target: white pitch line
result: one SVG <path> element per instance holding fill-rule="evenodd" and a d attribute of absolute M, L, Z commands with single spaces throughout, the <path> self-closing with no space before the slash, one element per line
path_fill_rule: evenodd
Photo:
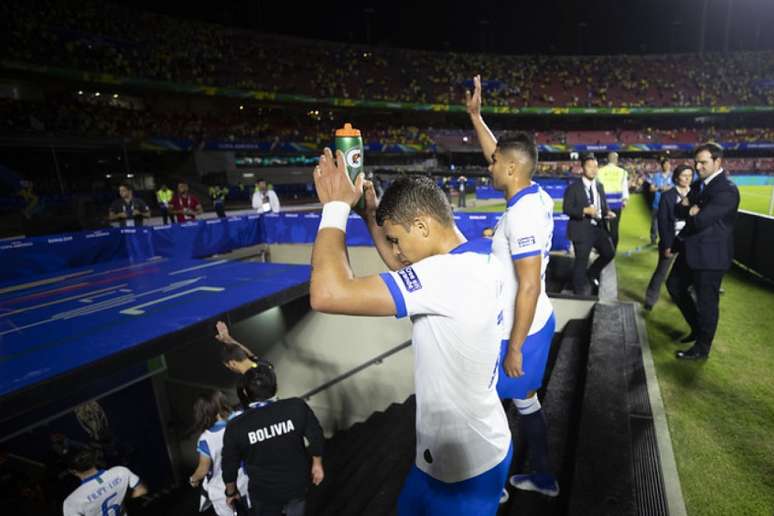
<path fill-rule="evenodd" d="M 4 331 L 0 332 L 0 336 L 21 331 L 30 328 L 60 320 L 65 320 L 81 316 L 88 315 L 113 308 L 136 301 L 139 298 L 155 293 L 162 292 L 166 293 L 176 289 L 182 288 L 201 280 L 202 276 L 185 280 L 179 281 L 163 287 L 139 294 L 129 294 L 110 299 L 96 304 L 84 306 L 79 308 L 58 313 L 48 319 L 22 326 L 17 327 Z"/>
<path fill-rule="evenodd" d="M 211 262 L 201 265 L 179 270 L 174 271 L 169 273 L 169 275 L 175 275 L 183 273 L 210 267 L 222 264 L 227 262 L 230 260 L 224 259 L 220 260 Z"/>
<path fill-rule="evenodd" d="M 161 298 L 157 299 L 153 301 L 132 307 L 121 311 L 120 314 L 131 315 L 141 315 L 145 313 L 145 311 L 140 309 L 150 306 L 176 298 L 199 291 L 214 292 L 220 292 L 226 289 L 219 287 L 212 287 L 202 286 Z"/>
<path fill-rule="evenodd" d="M 115 289 L 117 290 L 112 290 L 108 292 L 82 299 L 78 300 L 82 303 L 93 303 L 95 299 L 116 293 L 116 292 L 127 293 L 133 292 L 129 289 Z"/>
<path fill-rule="evenodd" d="M 6 317 L 22 313 L 57 304 L 82 298 L 99 297 L 92 295 L 97 294 L 109 293 L 119 287 L 124 287 L 128 284 L 121 284 L 121 285 L 109 287 L 107 288 L 84 293 L 66 298 L 64 298 L 50 302 L 19 309 L 5 313 L 0 313 L 0 317 Z"/>
<path fill-rule="evenodd" d="M 17 291 L 60 282 L 86 275 L 93 272 L 93 269 L 76 273 L 30 282 L 11 286 L 0 289 L 0 294 L 4 294 Z"/>

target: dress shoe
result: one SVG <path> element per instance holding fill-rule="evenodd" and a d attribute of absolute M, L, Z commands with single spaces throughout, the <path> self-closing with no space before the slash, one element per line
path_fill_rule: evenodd
<path fill-rule="evenodd" d="M 704 353 L 698 350 L 695 346 L 687 350 L 681 351 L 676 351 L 676 358 L 683 360 L 703 360 L 708 358 L 708 354 Z"/>

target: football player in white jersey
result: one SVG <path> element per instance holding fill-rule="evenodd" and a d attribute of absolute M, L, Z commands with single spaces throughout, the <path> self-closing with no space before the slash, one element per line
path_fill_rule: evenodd
<path fill-rule="evenodd" d="M 348 262 L 345 244 L 346 224 L 351 207 L 362 197 L 364 182 L 361 174 L 354 185 L 345 171 L 343 155 L 339 152 L 335 163 L 331 151 L 327 148 L 314 172 L 316 190 L 324 208 L 313 251 L 310 299 L 313 310 L 338 314 L 410 317 L 413 323 L 412 338 L 415 353 L 416 415 L 416 460 L 404 484 L 398 503 L 398 515 L 435 514 L 468 516 L 496 514 L 501 491 L 506 481 L 512 450 L 507 419 L 495 389 L 502 328 L 502 291 L 505 272 L 503 265 L 491 253 L 491 239 L 466 240 L 455 226 L 448 199 L 429 177 L 400 177 L 388 188 L 378 206 L 372 188 L 368 188 L 364 216 L 380 254 L 392 272 L 355 278 Z"/>
<path fill-rule="evenodd" d="M 207 495 L 206 499 L 202 499 L 200 503 L 200 512 L 205 510 L 211 504 L 217 516 L 233 516 L 236 511 L 227 503 L 225 493 L 225 486 L 222 475 L 222 460 L 223 438 L 228 420 L 236 414 L 231 410 L 224 394 L 219 391 L 213 391 L 207 395 L 199 396 L 193 405 L 194 430 L 200 433 L 196 449 L 198 457 L 197 467 L 189 479 L 190 486 L 196 487 L 201 484 Z M 248 478 L 240 467 L 237 483 L 241 493 L 247 493 Z"/>
<path fill-rule="evenodd" d="M 127 514 L 123 502 L 128 492 L 132 498 L 140 497 L 147 493 L 147 489 L 141 482 L 138 476 L 126 467 L 118 466 L 105 470 L 97 469 L 93 450 L 82 450 L 74 454 L 70 462 L 70 471 L 81 480 L 81 485 L 66 498 L 63 504 L 63 516 L 123 516 Z"/>
<path fill-rule="evenodd" d="M 498 141 L 485 123 L 481 115 L 481 78 L 477 75 L 474 79 L 474 91 L 466 93 L 466 106 L 485 157 L 488 162 L 494 188 L 503 192 L 507 201 L 507 210 L 497 225 L 493 239 L 494 254 L 505 263 L 511 264 L 511 273 L 506 282 L 505 333 L 501 351 L 501 366 L 497 389 L 501 399 L 512 399 L 519 413 L 519 434 L 525 440 L 532 473 L 516 475 L 510 478 L 510 484 L 519 489 L 536 491 L 549 496 L 558 496 L 559 486 L 549 467 L 545 421 L 536 392 L 541 387 L 555 327 L 555 318 L 553 308 L 545 290 L 545 275 L 552 243 L 553 231 L 553 202 L 550 196 L 532 180 L 538 161 L 537 147 L 530 136 L 522 132 Z"/>

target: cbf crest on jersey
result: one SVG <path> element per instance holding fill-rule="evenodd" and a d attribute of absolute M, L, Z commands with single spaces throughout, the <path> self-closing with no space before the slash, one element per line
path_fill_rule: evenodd
<path fill-rule="evenodd" d="M 403 282 L 408 293 L 413 292 L 422 289 L 422 285 L 420 281 L 413 268 L 409 266 L 399 270 L 397 272 L 399 276 Z"/>

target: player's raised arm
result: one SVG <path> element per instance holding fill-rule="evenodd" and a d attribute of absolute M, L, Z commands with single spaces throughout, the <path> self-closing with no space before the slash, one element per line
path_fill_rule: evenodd
<path fill-rule="evenodd" d="M 497 145 L 497 140 L 484 121 L 481 112 L 482 101 L 481 80 L 480 75 L 476 75 L 473 79 L 474 88 L 472 93 L 466 89 L 466 108 L 469 114 L 475 130 L 485 158 L 489 164 L 493 162 L 492 158 Z"/>
<path fill-rule="evenodd" d="M 310 303 L 314 310 L 329 313 L 382 316 L 395 315 L 396 309 L 393 299 L 384 281 L 377 275 L 355 278 L 349 264 L 345 242 L 346 226 L 351 206 L 358 202 L 363 193 L 364 175 L 358 175 L 355 185 L 347 174 L 344 155 L 338 150 L 336 161 L 330 149 L 326 148 L 314 173 L 315 188 L 324 209 L 312 254 L 312 270 L 310 286 Z"/>

